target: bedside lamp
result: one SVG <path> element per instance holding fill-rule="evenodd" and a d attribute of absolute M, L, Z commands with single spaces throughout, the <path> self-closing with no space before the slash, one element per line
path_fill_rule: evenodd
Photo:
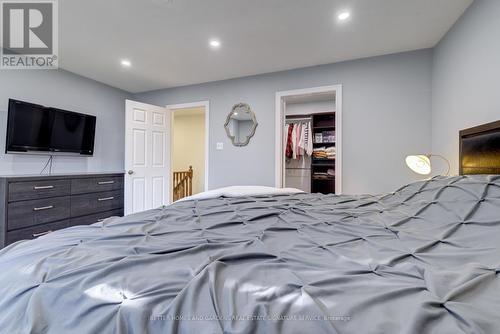
<path fill-rule="evenodd" d="M 444 157 L 440 155 L 430 154 L 424 155 L 411 155 L 407 156 L 405 160 L 407 165 L 410 169 L 416 173 L 423 175 L 428 175 L 431 173 L 432 169 L 431 161 L 431 157 L 437 157 L 443 159 L 447 164 L 448 168 L 446 172 L 445 176 L 448 176 L 450 169 L 450 164 L 448 160 Z"/>

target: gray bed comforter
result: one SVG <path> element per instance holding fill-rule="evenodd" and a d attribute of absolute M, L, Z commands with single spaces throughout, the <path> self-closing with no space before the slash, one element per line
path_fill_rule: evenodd
<path fill-rule="evenodd" d="M 500 333 L 500 176 L 468 177 L 437 178 L 408 185 L 389 195 L 356 197 L 310 194 L 213 199 L 179 202 L 167 207 L 116 219 L 110 219 L 101 224 L 64 229 L 33 241 L 17 243 L 0 252 L 0 333 L 357 333 Z"/>

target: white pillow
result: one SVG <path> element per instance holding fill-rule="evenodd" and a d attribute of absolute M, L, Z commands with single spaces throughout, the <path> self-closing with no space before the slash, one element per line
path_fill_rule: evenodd
<path fill-rule="evenodd" d="M 259 196 L 264 195 L 272 195 L 287 194 L 302 193 L 303 191 L 293 188 L 278 188 L 262 186 L 231 186 L 229 187 L 220 188 L 204 192 L 191 196 L 181 199 L 178 201 L 195 200 L 217 198 L 222 196 L 227 197 Z"/>

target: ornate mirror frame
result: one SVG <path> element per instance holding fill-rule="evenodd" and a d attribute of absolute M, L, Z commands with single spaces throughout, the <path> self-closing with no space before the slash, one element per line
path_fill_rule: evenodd
<path fill-rule="evenodd" d="M 255 114 L 247 103 L 236 103 L 232 108 L 226 119 L 224 126 L 227 136 L 230 138 L 233 145 L 238 147 L 247 146 L 251 138 L 255 135 L 256 129 L 258 125 Z M 251 115 L 251 119 L 253 123 L 252 127 L 249 134 L 243 142 L 236 142 L 235 137 L 231 133 L 229 129 L 229 125 L 231 118 L 236 109 L 243 109 Z"/>

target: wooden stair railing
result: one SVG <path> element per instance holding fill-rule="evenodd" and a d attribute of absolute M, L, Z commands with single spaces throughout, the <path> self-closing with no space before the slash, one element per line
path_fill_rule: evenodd
<path fill-rule="evenodd" d="M 189 170 L 187 171 L 173 172 L 173 200 L 176 201 L 185 197 L 192 195 L 192 188 L 193 170 L 192 166 L 189 166 Z"/>

